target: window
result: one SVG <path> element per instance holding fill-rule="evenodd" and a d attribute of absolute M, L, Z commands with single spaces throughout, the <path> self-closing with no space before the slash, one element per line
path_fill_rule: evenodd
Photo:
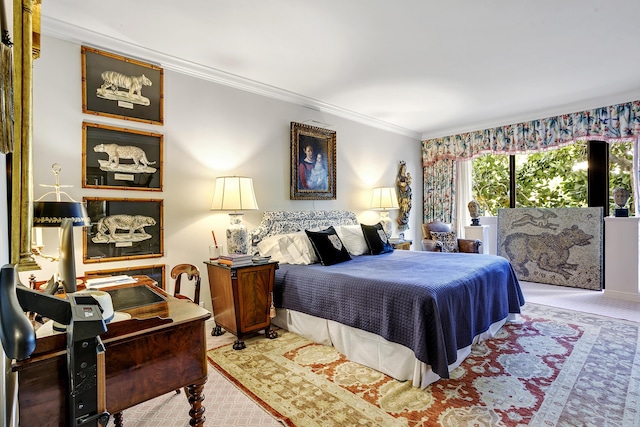
<path fill-rule="evenodd" d="M 549 208 L 570 207 L 587 207 L 587 148 L 586 143 L 578 143 L 539 153 L 519 155 L 515 155 L 516 195 L 516 207 L 545 207 Z"/>
<path fill-rule="evenodd" d="M 472 161 L 472 195 L 479 204 L 484 216 L 497 216 L 498 208 L 509 208 L 510 204 L 510 184 L 509 161 L 510 156 L 506 155 L 486 154 Z"/>
<path fill-rule="evenodd" d="M 629 216 L 635 216 L 634 198 L 633 189 L 633 142 L 627 142 L 623 143 L 615 143 L 609 145 L 609 186 L 611 194 L 616 187 L 623 187 L 629 190 L 631 194 L 627 206 L 629 209 Z M 613 212 L 616 206 L 611 196 L 610 201 L 610 208 L 609 212 Z"/>
<path fill-rule="evenodd" d="M 473 170 L 472 185 L 474 198 L 478 201 L 485 215 L 497 216 L 498 208 L 509 208 L 512 203 L 510 189 L 515 187 L 515 207 L 588 207 L 588 163 L 587 158 L 588 146 L 587 142 L 578 142 L 567 146 L 538 153 L 511 156 L 488 154 L 473 160 Z M 633 152 L 632 143 L 609 144 L 609 187 L 611 191 L 615 188 L 621 186 L 631 190 L 633 173 Z M 628 202 L 630 215 L 634 215 L 633 197 Z M 609 211 L 604 213 L 606 217 L 616 207 L 611 197 Z M 510 171 L 510 160 L 514 166 L 514 170 Z M 512 175 L 514 180 L 512 188 Z"/>

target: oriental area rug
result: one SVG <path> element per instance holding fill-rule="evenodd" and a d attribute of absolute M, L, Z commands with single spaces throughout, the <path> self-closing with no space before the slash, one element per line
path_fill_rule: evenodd
<path fill-rule="evenodd" d="M 412 426 L 512 426 L 566 426 L 623 427 L 640 426 L 640 378 L 639 323 L 528 303 L 523 309 L 524 324 L 506 324 L 494 338 L 473 346 L 471 355 L 452 374 L 450 379 L 440 380 L 423 390 L 411 386 L 410 382 L 400 382 L 376 371 L 349 361 L 332 347 L 316 344 L 287 331 L 281 331 L 278 339 L 270 340 L 262 336 L 246 340 L 247 348 L 237 352 L 229 345 L 207 351 L 209 362 L 246 394 L 288 426 Z"/>

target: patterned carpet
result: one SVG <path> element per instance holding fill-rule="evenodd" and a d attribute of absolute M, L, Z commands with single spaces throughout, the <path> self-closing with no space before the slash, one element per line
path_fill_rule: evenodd
<path fill-rule="evenodd" d="M 404 382 L 398 382 L 378 372 L 348 361 L 331 347 L 314 344 L 294 334 L 283 331 L 276 341 L 258 337 L 247 340 L 247 349 L 234 352 L 229 344 L 207 352 L 210 363 L 254 400 L 289 426 L 479 426 L 640 426 L 640 378 L 639 323 L 527 303 L 524 324 L 508 324 L 492 339 L 474 346 L 472 353 L 452 374 L 452 379 L 439 381 L 424 390 L 417 389 Z"/>

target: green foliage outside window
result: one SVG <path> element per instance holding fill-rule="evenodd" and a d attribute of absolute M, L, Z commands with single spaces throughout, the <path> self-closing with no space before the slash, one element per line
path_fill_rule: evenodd
<path fill-rule="evenodd" d="M 473 160 L 472 185 L 473 196 L 479 204 L 484 216 L 497 216 L 498 208 L 509 208 L 509 190 L 510 186 L 509 169 L 509 155 L 497 155 L 487 154 Z"/>
<path fill-rule="evenodd" d="M 523 155 L 516 155 L 516 207 L 546 207 L 550 208 L 567 207 L 587 207 L 587 143 L 577 143 L 560 148 L 538 153 Z M 483 215 L 497 216 L 498 208 L 509 208 L 509 155 L 485 155 L 473 160 L 473 197 L 477 200 L 484 211 Z M 620 186 L 632 190 L 633 162 L 631 143 L 610 144 L 610 190 Z M 630 215 L 634 215 L 632 197 L 628 203 Z M 615 205 L 612 198 L 609 212 L 613 212 Z"/>
<path fill-rule="evenodd" d="M 587 151 L 585 143 L 577 143 L 561 148 L 528 155 L 516 156 L 516 207 L 546 207 L 550 208 L 569 207 L 587 207 L 587 169 L 586 165 Z"/>

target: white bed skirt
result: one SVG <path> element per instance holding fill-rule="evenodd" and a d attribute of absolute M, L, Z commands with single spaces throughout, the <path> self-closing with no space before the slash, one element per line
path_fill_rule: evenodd
<path fill-rule="evenodd" d="M 333 346 L 349 360 L 366 366 L 384 373 L 400 381 L 411 380 L 414 387 L 424 388 L 440 379 L 439 375 L 435 374 L 427 364 L 418 360 L 412 350 L 402 345 L 390 342 L 378 335 L 351 327 L 334 321 L 324 319 L 287 309 L 277 309 L 277 316 L 272 320 L 272 324 L 302 336 L 316 343 Z M 475 337 L 473 344 L 493 337 L 502 326 L 508 321 L 519 321 L 519 314 L 509 314 L 508 317 L 491 325 L 487 331 Z M 471 346 L 458 350 L 456 362 L 449 366 L 449 372 L 458 367 L 471 351 Z"/>

